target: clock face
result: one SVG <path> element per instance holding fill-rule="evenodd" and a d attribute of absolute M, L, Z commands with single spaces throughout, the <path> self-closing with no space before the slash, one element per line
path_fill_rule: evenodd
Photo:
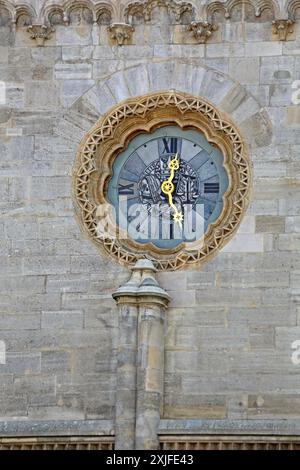
<path fill-rule="evenodd" d="M 108 200 L 114 206 L 117 225 L 125 231 L 136 242 L 142 244 L 151 243 L 158 249 L 174 249 L 183 242 L 192 243 L 202 238 L 211 223 L 215 222 L 219 217 L 223 208 L 223 196 L 229 185 L 228 175 L 223 165 L 224 161 L 221 151 L 210 144 L 202 133 L 192 130 L 182 130 L 176 126 L 165 126 L 150 134 L 141 134 L 132 140 L 127 149 L 116 158 L 113 168 L 113 175 L 108 186 Z"/>

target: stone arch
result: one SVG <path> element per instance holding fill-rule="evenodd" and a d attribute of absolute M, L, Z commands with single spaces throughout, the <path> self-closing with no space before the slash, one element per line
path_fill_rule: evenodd
<path fill-rule="evenodd" d="M 249 13 L 249 9 L 253 10 L 253 17 L 258 18 L 262 16 L 265 12 L 269 12 L 272 19 L 278 16 L 280 12 L 280 8 L 276 0 L 226 0 L 225 2 L 212 0 L 208 0 L 206 4 L 206 14 L 209 19 L 214 19 L 218 12 L 222 14 L 225 19 L 232 18 L 235 11 L 241 11 L 246 10 L 245 18 L 247 21 L 247 9 Z M 240 21 L 244 18 L 240 17 L 236 19 Z"/>
<path fill-rule="evenodd" d="M 67 22 L 63 6 L 57 3 L 52 3 L 48 4 L 48 1 L 43 7 L 40 14 L 43 23 L 46 24 L 56 25 L 57 24 L 63 24 Z"/>
<path fill-rule="evenodd" d="M 291 0 L 286 3 L 286 8 L 289 18 L 295 20 L 300 18 L 300 0 Z"/>
<path fill-rule="evenodd" d="M 98 24 L 110 24 L 116 17 L 117 19 L 117 13 L 115 7 L 110 3 L 105 2 L 101 2 L 96 4 L 95 9 L 96 20 Z"/>
<path fill-rule="evenodd" d="M 30 5 L 25 4 L 21 4 L 16 6 L 16 10 L 15 15 L 16 24 L 20 24 L 22 26 L 27 26 L 31 24 L 35 20 L 37 16 L 35 11 L 33 7 Z"/>
<path fill-rule="evenodd" d="M 10 2 L 6 0 L 0 0 L 0 26 L 6 26 L 10 24 L 8 23 L 15 23 L 16 19 L 16 11 L 13 4 Z"/>
<path fill-rule="evenodd" d="M 80 14 L 80 25 L 83 21 L 84 24 L 91 24 L 96 22 L 96 17 L 95 12 L 94 5 L 91 0 L 82 0 L 76 1 L 72 0 L 68 0 L 64 5 L 65 16 L 67 17 L 69 23 L 73 22 L 72 21 L 72 14 L 76 12 L 82 11 L 82 14 Z"/>
<path fill-rule="evenodd" d="M 196 96 L 200 96 L 209 101 L 234 122 L 241 131 L 248 144 L 255 146 L 269 145 L 272 133 L 271 122 L 266 111 L 254 97 L 244 87 L 224 73 L 208 67 L 180 59 L 164 59 L 149 62 L 145 64 L 140 64 L 124 69 L 118 70 L 107 78 L 99 81 L 73 103 L 66 115 L 65 119 L 70 120 L 76 114 L 82 128 L 81 138 L 94 125 L 96 121 L 112 107 L 124 100 L 161 90 L 169 90 L 173 89 L 191 94 Z"/>
<path fill-rule="evenodd" d="M 167 10 L 170 23 L 172 20 L 176 23 L 179 23 L 185 20 L 184 19 L 185 15 L 190 15 L 190 22 L 195 18 L 196 12 L 196 8 L 194 4 L 186 1 L 164 0 L 131 1 L 124 6 L 124 7 L 122 12 L 124 16 L 127 23 L 133 24 L 136 22 L 136 18 L 138 18 L 138 22 L 147 22 L 151 21 L 153 13 L 157 8 L 162 7 Z"/>

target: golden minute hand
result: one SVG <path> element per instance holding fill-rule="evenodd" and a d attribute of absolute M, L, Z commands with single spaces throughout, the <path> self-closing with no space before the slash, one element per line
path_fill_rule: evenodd
<path fill-rule="evenodd" d="M 175 158 L 169 162 L 170 175 L 169 178 L 163 182 L 161 188 L 163 193 L 167 195 L 168 197 L 170 207 L 173 209 L 174 213 L 173 217 L 176 222 L 181 226 L 182 226 L 183 214 L 177 210 L 177 209 L 173 201 L 173 199 L 172 195 L 174 191 L 175 187 L 172 181 L 173 181 L 175 174 L 175 170 L 176 172 L 179 168 L 180 164 L 179 166 L 178 154 L 176 154 Z"/>

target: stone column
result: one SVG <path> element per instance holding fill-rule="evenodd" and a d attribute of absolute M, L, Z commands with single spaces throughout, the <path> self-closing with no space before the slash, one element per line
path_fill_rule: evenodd
<path fill-rule="evenodd" d="M 151 261 L 145 260 L 139 260 L 132 270 L 132 278 L 113 295 L 119 307 L 119 338 L 115 427 L 116 438 L 115 445 L 116 449 L 158 449 L 158 429 L 161 411 L 163 392 L 165 310 L 170 299 L 168 295 L 158 284 L 155 278 L 155 269 Z"/>
<path fill-rule="evenodd" d="M 115 293 L 112 295 L 118 304 L 119 320 L 117 370 L 116 408 L 115 417 L 115 448 L 119 450 L 132 450 L 135 446 L 136 399 L 136 361 L 137 339 L 138 317 L 138 305 L 136 297 L 136 292 L 140 279 L 140 273 L 133 269 L 131 279 Z"/>

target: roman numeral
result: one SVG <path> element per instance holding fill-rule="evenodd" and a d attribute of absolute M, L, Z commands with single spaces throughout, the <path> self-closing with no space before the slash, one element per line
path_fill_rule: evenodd
<path fill-rule="evenodd" d="M 204 183 L 204 193 L 208 193 L 206 194 L 213 193 L 219 193 L 219 183 Z"/>
<path fill-rule="evenodd" d="M 119 195 L 134 195 L 134 183 L 130 183 L 128 184 L 119 184 L 119 188 L 118 189 Z"/>
<path fill-rule="evenodd" d="M 163 144 L 164 148 L 163 150 L 163 154 L 176 154 L 177 152 L 177 147 L 178 139 L 176 138 L 163 138 Z"/>

